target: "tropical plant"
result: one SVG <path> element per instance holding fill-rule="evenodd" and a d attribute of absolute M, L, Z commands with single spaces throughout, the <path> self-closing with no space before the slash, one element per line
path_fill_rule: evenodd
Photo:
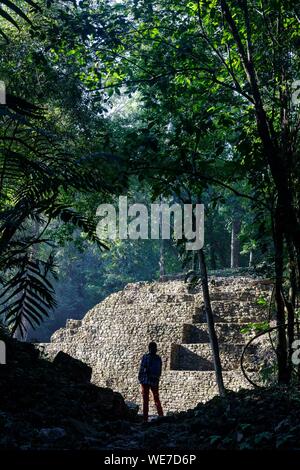
<path fill-rule="evenodd" d="M 40 257 L 38 247 L 43 244 L 51 247 L 51 243 L 47 235 L 47 229 L 54 220 L 76 227 L 101 249 L 107 248 L 96 235 L 96 223 L 93 216 L 80 214 L 72 205 L 73 195 L 80 192 L 97 192 L 102 195 L 112 191 L 118 191 L 124 183 L 119 176 L 120 161 L 107 152 L 99 151 L 86 145 L 87 140 L 77 138 L 77 145 L 71 140 L 78 123 L 70 117 L 78 104 L 88 109 L 89 103 L 84 100 L 79 81 L 68 93 L 73 93 L 74 103 L 69 103 L 67 108 L 62 99 L 58 101 L 54 91 L 50 90 L 46 78 L 42 83 L 43 91 L 38 98 L 31 83 L 25 85 L 27 93 L 36 98 L 37 105 L 17 96 L 20 91 L 24 94 L 24 90 L 18 88 L 18 69 L 22 67 L 22 61 L 32 60 L 31 43 L 40 41 L 40 50 L 47 48 L 52 40 L 52 35 L 42 39 L 34 34 L 31 40 L 25 27 L 17 38 L 9 27 L 10 39 L 14 41 L 13 52 L 16 56 L 1 56 L 1 64 L 4 71 L 11 68 L 14 61 L 16 79 L 10 77 L 10 89 L 14 92 L 7 95 L 6 104 L 1 106 L 0 157 L 0 191 L 1 197 L 0 220 L 0 266 L 2 290 L 0 296 L 1 301 L 0 316 L 10 325 L 12 333 L 18 332 L 23 335 L 27 325 L 38 325 L 55 305 L 53 284 L 51 280 L 55 275 L 53 253 L 46 252 Z M 20 17 L 31 25 L 30 14 L 41 10 L 36 4 L 30 1 L 23 2 L 24 10 L 9 1 L 1 2 L 6 9 L 0 12 L 2 19 L 17 29 L 21 29 L 17 22 Z M 64 72 L 56 71 L 56 65 L 48 66 L 45 60 L 37 63 L 41 77 L 53 78 Z M 58 105 L 65 114 L 66 129 L 60 127 L 56 124 Z M 54 17 L 45 18 L 50 31 L 55 21 L 63 25 L 64 19 L 54 11 Z M 17 15 L 16 20 L 7 12 L 7 8 Z M 28 54 L 23 57 L 21 51 L 28 47 Z M 1 35 L 8 39 L 5 29 Z M 27 15 L 26 5 L 31 7 Z"/>

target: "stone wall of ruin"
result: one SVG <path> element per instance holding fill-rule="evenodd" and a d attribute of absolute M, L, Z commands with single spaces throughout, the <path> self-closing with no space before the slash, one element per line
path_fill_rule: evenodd
<path fill-rule="evenodd" d="M 93 369 L 92 381 L 98 385 L 107 386 L 122 393 L 126 400 L 141 404 L 140 388 L 137 379 L 140 360 L 150 341 L 156 341 L 163 360 L 163 373 L 160 386 L 161 399 L 165 411 L 176 411 L 190 408 L 213 397 L 217 392 L 202 296 L 200 287 L 190 292 L 187 284 L 180 280 L 160 282 L 142 282 L 128 285 L 121 291 L 111 295 L 88 312 L 82 320 L 68 320 L 66 327 L 59 330 L 52 336 L 51 343 L 41 345 L 48 356 L 53 356 L 61 350 L 89 364 Z M 250 386 L 239 370 L 240 355 L 247 337 L 241 333 L 242 326 L 250 322 L 262 321 L 266 319 L 266 309 L 256 302 L 260 297 L 269 298 L 271 286 L 270 282 L 238 277 L 240 278 L 218 278 L 210 280 L 210 287 L 212 303 L 220 345 L 220 352 L 224 373 L 224 381 L 227 388 L 234 390 Z"/>

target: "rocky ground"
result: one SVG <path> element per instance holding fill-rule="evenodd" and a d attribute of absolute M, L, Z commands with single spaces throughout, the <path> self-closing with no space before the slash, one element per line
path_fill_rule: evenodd
<path fill-rule="evenodd" d="M 0 366 L 0 449 L 52 449 L 122 450 L 156 448 L 205 450 L 210 449 L 300 449 L 300 393 L 294 390 L 276 389 L 246 390 L 238 392 L 229 392 L 226 398 L 216 397 L 207 403 L 198 405 L 195 409 L 171 415 L 144 425 L 134 411 L 127 407 L 121 395 L 109 389 L 100 388 L 89 383 L 91 371 L 88 367 L 64 354 L 60 354 L 53 363 L 39 358 L 38 353 L 32 345 L 9 340 L 8 347 L 9 364 Z"/>
<path fill-rule="evenodd" d="M 284 389 L 245 390 L 238 392 L 229 392 L 226 398 L 215 397 L 205 404 L 199 404 L 195 409 L 164 418 L 149 424 L 145 430 L 138 435 L 134 436 L 136 446 L 162 448 L 209 450 L 214 449 L 221 450 L 225 449 L 230 450 L 300 450 L 300 394 L 296 390 L 288 391 Z M 114 445 L 127 446 L 126 442 L 120 438 Z"/>
<path fill-rule="evenodd" d="M 30 344 L 6 339 L 7 349 L 7 365 L 0 365 L 0 449 L 41 449 L 82 448 L 103 445 L 107 439 L 114 431 L 114 425 L 120 430 L 127 426 L 127 421 L 132 419 L 132 413 L 126 405 L 122 396 L 112 390 L 98 387 L 90 383 L 91 368 L 63 353 L 59 353 L 53 363 L 39 358 L 39 352 Z"/>

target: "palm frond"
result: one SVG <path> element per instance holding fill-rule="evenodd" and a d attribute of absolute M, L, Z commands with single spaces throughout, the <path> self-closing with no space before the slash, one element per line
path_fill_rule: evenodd
<path fill-rule="evenodd" d="M 26 116 L 32 118 L 39 118 L 42 116 L 44 109 L 39 106 L 33 104 L 23 98 L 18 97 L 8 93 L 6 95 L 6 106 L 10 109 L 19 114 L 23 116 Z"/>
<path fill-rule="evenodd" d="M 54 289 L 52 284 L 47 277 L 50 270 L 53 270 L 53 257 L 48 259 L 46 262 L 38 259 L 32 259 L 32 255 L 27 255 L 19 258 L 19 269 L 13 277 L 3 286 L 3 290 L 0 294 L 0 317 L 3 316 L 7 325 L 11 328 L 13 335 L 18 328 L 22 336 L 23 336 L 27 328 L 27 324 L 34 328 L 42 322 L 44 317 L 48 317 L 50 312 L 56 305 Z"/>
<path fill-rule="evenodd" d="M 3 19 L 12 25 L 19 30 L 18 19 L 22 19 L 26 22 L 32 26 L 32 23 L 27 13 L 20 7 L 14 2 L 10 0 L 1 0 L 0 15 Z M 34 1 L 30 0 L 23 0 L 24 6 L 26 5 L 30 7 L 30 10 L 36 12 L 42 9 Z M 9 39 L 6 33 L 0 28 L 0 33 L 7 43 Z"/>
<path fill-rule="evenodd" d="M 99 238 L 96 233 L 96 224 L 94 220 L 86 217 L 80 214 L 74 210 L 67 206 L 62 204 L 53 204 L 55 205 L 45 208 L 45 212 L 50 219 L 54 219 L 58 218 L 65 223 L 71 223 L 85 233 L 88 239 L 98 245 L 99 248 L 107 250 L 109 249 L 107 245 L 101 240 Z"/>

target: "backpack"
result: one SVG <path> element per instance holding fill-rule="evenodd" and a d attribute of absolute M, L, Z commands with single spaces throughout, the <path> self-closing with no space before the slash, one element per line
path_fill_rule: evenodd
<path fill-rule="evenodd" d="M 155 378 L 159 378 L 161 374 L 161 360 L 159 356 L 158 355 L 154 355 L 148 354 L 147 357 L 147 367 L 146 365 L 147 371 L 147 375 L 148 375 L 150 379 Z"/>
<path fill-rule="evenodd" d="M 146 384 L 156 384 L 159 380 L 161 373 L 161 369 L 162 365 L 160 356 L 156 355 L 152 355 L 148 353 L 143 356 L 143 358 L 139 374 L 139 382 Z"/>

